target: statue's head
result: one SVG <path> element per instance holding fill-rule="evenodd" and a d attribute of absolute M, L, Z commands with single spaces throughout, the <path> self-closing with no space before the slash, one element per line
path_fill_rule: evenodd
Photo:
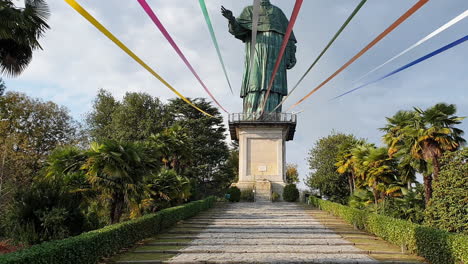
<path fill-rule="evenodd" d="M 265 5 L 263 6 L 267 5 L 271 5 L 270 1 L 268 0 L 261 0 L 261 5 Z"/>

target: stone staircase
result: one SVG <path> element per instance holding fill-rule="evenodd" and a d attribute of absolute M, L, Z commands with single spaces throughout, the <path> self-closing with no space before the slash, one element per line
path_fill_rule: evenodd
<path fill-rule="evenodd" d="M 229 203 L 198 215 L 193 218 L 182 221 L 179 225 L 153 239 L 146 241 L 122 255 L 117 256 L 106 263 L 125 264 L 230 264 L 264 263 L 268 264 L 287 263 L 332 264 L 336 263 L 345 264 L 376 264 L 380 263 L 395 264 L 423 263 L 423 260 L 402 253 L 398 247 L 389 245 L 385 242 L 362 231 L 355 230 L 341 220 L 326 213 L 294 204 L 281 202 L 275 203 Z"/>

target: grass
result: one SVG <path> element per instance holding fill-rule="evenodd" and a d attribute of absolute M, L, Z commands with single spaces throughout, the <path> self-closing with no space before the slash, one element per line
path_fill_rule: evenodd
<path fill-rule="evenodd" d="M 167 236 L 167 234 L 162 234 L 159 236 L 153 237 L 140 242 L 133 247 L 122 253 L 111 258 L 107 263 L 114 263 L 118 261 L 146 261 L 150 260 L 165 261 L 175 256 L 175 254 L 149 253 L 136 253 L 135 251 L 170 250 L 179 250 L 185 248 L 185 246 L 169 246 L 149 245 L 152 243 L 162 243 L 166 242 L 177 243 L 190 243 L 193 239 L 179 239 L 175 238 L 159 237 L 162 236 Z"/>
<path fill-rule="evenodd" d="M 157 260 L 164 261 L 169 259 L 173 257 L 175 255 L 171 254 L 147 253 L 142 254 L 138 253 L 127 253 L 125 254 L 119 255 L 111 259 L 109 263 L 114 263 L 118 261 L 138 261 L 153 260 Z"/>

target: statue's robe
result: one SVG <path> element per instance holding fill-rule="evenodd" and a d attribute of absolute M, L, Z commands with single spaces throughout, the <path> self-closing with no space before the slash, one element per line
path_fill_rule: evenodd
<path fill-rule="evenodd" d="M 244 99 L 244 113 L 260 113 L 272 74 L 289 22 L 282 10 L 273 5 L 269 4 L 260 8 L 258 30 L 255 57 L 253 63 L 253 70 L 250 69 L 252 22 L 253 6 L 246 7 L 236 21 L 229 23 L 229 31 L 237 38 L 243 41 L 246 47 L 245 62 L 245 68 L 240 96 Z M 265 113 L 272 112 L 275 107 L 282 101 L 283 96 L 286 96 L 288 92 L 287 85 L 287 75 L 286 70 L 293 67 L 296 61 L 295 55 L 296 51 L 296 40 L 293 32 L 290 38 L 284 55 L 282 60 L 264 110 Z M 281 107 L 276 110 L 276 112 L 281 112 Z"/>

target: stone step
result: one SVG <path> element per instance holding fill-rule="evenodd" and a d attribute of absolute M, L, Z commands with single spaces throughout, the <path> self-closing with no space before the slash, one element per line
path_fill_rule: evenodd
<path fill-rule="evenodd" d="M 296 226 L 292 225 L 282 226 L 251 226 L 253 227 L 247 226 L 236 226 L 234 227 L 229 225 L 223 226 L 225 225 L 210 225 L 206 226 L 200 225 L 181 225 L 176 228 L 179 229 L 204 229 L 204 230 L 208 229 L 212 230 L 217 229 L 226 229 L 230 230 L 234 229 L 243 230 L 263 230 L 265 229 L 270 230 L 274 229 L 275 230 L 299 230 L 297 229 L 304 230 L 319 230 L 328 229 L 329 226 L 326 227 L 322 225 L 318 226 L 309 225 L 305 226 Z"/>
<path fill-rule="evenodd" d="M 287 235 L 296 234 L 307 234 L 311 235 L 324 234 L 335 234 L 335 232 L 324 228 L 323 230 L 319 230 L 312 232 L 304 232 L 308 230 L 294 230 L 297 232 L 291 232 L 280 230 L 273 229 L 269 230 L 206 230 L 208 229 L 198 231 L 192 230 L 174 230 L 166 232 L 169 234 L 198 234 L 201 232 L 205 233 L 222 234 L 248 234 L 257 233 L 261 234 L 267 232 L 271 234 L 289 234 Z M 358 234 L 367 235 L 367 233 L 354 231 L 342 231 L 341 234 Z"/>
<path fill-rule="evenodd" d="M 224 236 L 197 235 L 199 236 L 159 236 L 158 239 L 194 239 L 192 240 L 199 239 L 220 240 L 220 241 L 228 239 L 232 239 L 237 241 L 241 241 L 245 240 L 244 244 L 253 239 L 258 240 L 271 240 L 273 239 L 277 241 L 286 240 L 284 241 L 293 240 L 299 240 L 303 241 L 307 240 L 310 241 L 323 240 L 338 239 L 342 238 L 347 239 L 362 239 L 364 236 L 342 236 L 335 234 L 331 234 L 327 236 L 318 236 L 306 237 L 302 236 L 298 237 L 298 236 L 293 237 L 277 236 L 267 235 L 262 236 L 240 237 L 222 235 Z M 369 235 L 369 236 L 364 238 L 367 240 L 380 240 L 377 238 Z"/>
<path fill-rule="evenodd" d="M 182 221 L 181 223 L 185 225 L 205 225 L 203 226 L 210 225 L 215 225 L 238 226 L 245 226 L 243 225 L 252 226 L 262 226 L 266 225 L 273 226 L 282 226 L 297 225 L 295 226 L 303 225 L 308 226 L 313 225 L 317 225 L 328 224 L 332 225 L 334 224 L 341 225 L 344 223 L 342 222 L 329 222 L 307 221 L 291 221 L 287 222 L 279 221 L 275 221 L 264 223 L 263 223 L 259 221 L 250 221 L 246 222 L 240 221 L 234 221 L 230 222 L 226 221 Z"/>
<path fill-rule="evenodd" d="M 315 240 L 315 242 L 293 241 L 288 243 L 288 240 L 284 241 L 274 241 L 270 240 L 260 241 L 255 241 L 249 240 L 241 242 L 233 240 L 234 241 L 230 242 L 224 240 L 220 242 L 215 243 L 209 239 L 205 242 L 202 240 L 191 242 L 154 242 L 143 244 L 146 246 L 217 246 L 221 245 L 226 246 L 247 246 L 245 245 L 254 246 L 276 245 L 285 246 L 317 246 L 321 245 L 334 246 L 343 246 L 366 245 L 372 245 L 368 243 L 339 242 L 341 241 L 341 239 L 336 242 L 331 242 L 328 240 Z"/>
<path fill-rule="evenodd" d="M 331 259 L 301 260 L 289 260 L 284 259 L 281 263 L 297 264 L 421 264 L 421 262 L 409 261 L 386 261 L 364 260 L 357 260 L 350 258 L 349 260 L 343 259 Z M 241 261 L 219 260 L 215 260 L 203 261 L 205 260 L 197 261 L 175 261 L 145 260 L 138 261 L 120 261 L 114 262 L 120 264 L 252 264 L 252 261 Z M 263 261 L 259 262 L 257 261 L 254 263 L 261 264 L 278 264 L 278 261 L 273 261 L 267 262 Z"/>
<path fill-rule="evenodd" d="M 289 250 L 285 249 L 281 250 L 266 250 L 262 249 L 257 251 L 244 250 L 234 249 L 230 250 L 204 249 L 195 249 L 173 250 L 136 250 L 131 253 L 138 254 L 228 254 L 226 253 L 235 254 L 336 254 L 343 254 L 374 255 L 406 255 L 400 252 L 386 251 L 380 251 L 354 250 L 338 250 L 334 248 L 330 248 L 330 250 L 314 250 L 316 249 L 306 250 L 303 249 L 299 250 Z"/>
<path fill-rule="evenodd" d="M 286 219 L 278 218 L 257 217 L 241 217 L 243 218 L 237 217 L 228 217 L 230 218 L 222 217 L 212 217 L 208 218 L 204 217 L 199 217 L 201 218 L 195 217 L 197 218 L 192 218 L 193 221 L 209 221 L 224 220 L 228 220 L 231 222 L 248 221 L 257 222 L 260 220 L 262 220 L 270 222 L 282 222 L 286 223 L 292 221 L 309 221 L 313 222 L 317 220 L 315 220 L 311 218 L 284 218 Z M 329 219 L 332 220 L 334 219 Z"/>

